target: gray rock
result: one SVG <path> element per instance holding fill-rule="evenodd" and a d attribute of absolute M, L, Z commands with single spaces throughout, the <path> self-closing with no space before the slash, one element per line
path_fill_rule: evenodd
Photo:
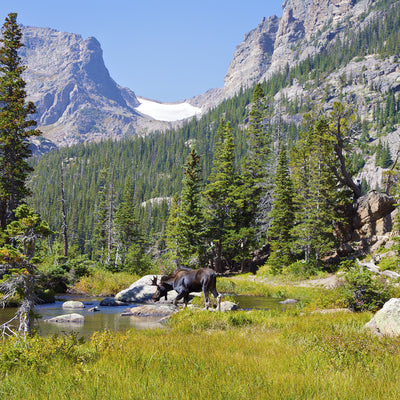
<path fill-rule="evenodd" d="M 379 335 L 400 336 L 400 298 L 393 298 L 384 304 L 383 308 L 377 312 L 374 316 L 365 326 L 366 328 L 370 329 L 373 334 Z"/>
<path fill-rule="evenodd" d="M 82 315 L 75 313 L 71 313 L 73 314 L 67 314 L 58 316 L 48 319 L 43 320 L 44 322 L 55 323 L 66 323 L 83 324 L 85 319 Z"/>
<path fill-rule="evenodd" d="M 299 300 L 295 299 L 285 299 L 287 300 L 280 301 L 279 304 L 294 304 L 299 302 Z"/>
<path fill-rule="evenodd" d="M 117 301 L 121 301 L 127 303 L 134 303 L 138 302 L 140 303 L 153 302 L 152 297 L 156 290 L 156 286 L 151 286 L 150 284 L 154 275 L 147 275 L 132 284 L 128 289 L 123 290 L 116 295 L 115 298 Z M 168 300 L 171 301 L 175 299 L 178 294 L 174 291 L 170 291 L 168 294 Z"/>
<path fill-rule="evenodd" d="M 221 304 L 221 311 L 224 312 L 233 311 L 238 309 L 239 308 L 237 304 L 230 301 L 222 301 Z"/>
<path fill-rule="evenodd" d="M 88 308 L 88 312 L 98 312 L 101 310 L 96 306 L 94 307 L 93 307 L 89 309 Z"/>
<path fill-rule="evenodd" d="M 157 305 L 144 305 L 136 307 L 129 308 L 124 311 L 120 316 L 129 316 L 150 317 L 165 317 L 170 315 L 178 311 L 178 307 L 171 305 L 164 305 L 161 304 Z"/>
<path fill-rule="evenodd" d="M 62 308 L 65 309 L 80 309 L 85 308 L 85 306 L 82 302 L 78 301 L 67 301 L 63 303 Z"/>
<path fill-rule="evenodd" d="M 101 306 L 107 307 L 112 306 L 125 306 L 128 304 L 125 302 L 117 300 L 113 297 L 108 297 L 104 299 L 98 304 Z"/>

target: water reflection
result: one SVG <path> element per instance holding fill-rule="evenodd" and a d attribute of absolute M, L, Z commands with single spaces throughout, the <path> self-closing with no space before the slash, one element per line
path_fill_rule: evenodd
<path fill-rule="evenodd" d="M 149 317 L 119 316 L 124 310 L 131 307 L 135 307 L 135 305 L 130 305 L 107 307 L 98 305 L 103 298 L 81 298 L 74 296 L 66 296 L 58 299 L 55 303 L 35 306 L 35 313 L 37 317 L 35 320 L 35 327 L 41 336 L 76 333 L 80 336 L 89 337 L 96 331 L 108 330 L 111 331 L 124 331 L 131 328 L 140 329 L 148 329 L 166 326 L 159 322 L 160 317 Z M 276 299 L 259 296 L 250 296 L 236 295 L 235 300 L 241 309 L 267 309 L 284 310 L 293 305 L 279 304 L 280 299 Z M 77 313 L 83 315 L 85 319 L 84 323 L 48 323 L 43 320 L 70 313 Z M 85 304 L 85 308 L 77 310 L 62 308 L 63 302 L 71 299 L 81 301 Z M 10 320 L 15 314 L 17 308 L 0 309 L 0 324 Z M 93 307 L 98 307 L 101 312 L 93 312 L 87 311 Z"/>

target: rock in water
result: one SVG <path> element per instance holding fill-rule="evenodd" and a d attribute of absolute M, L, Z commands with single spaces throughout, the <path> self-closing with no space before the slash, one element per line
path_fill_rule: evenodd
<path fill-rule="evenodd" d="M 393 298 L 384 304 L 383 308 L 377 312 L 371 320 L 366 324 L 366 328 L 368 328 L 375 334 L 379 335 L 400 336 L 400 298 Z"/>
<path fill-rule="evenodd" d="M 83 324 L 84 322 L 84 316 L 81 315 L 76 313 L 71 313 L 73 314 L 69 314 L 57 316 L 53 318 L 43 320 L 45 321 L 43 322 L 56 323 L 68 323 Z"/>
<path fill-rule="evenodd" d="M 178 307 L 170 305 L 142 305 L 144 306 L 134 307 L 130 308 L 121 313 L 121 316 L 129 316 L 150 317 L 165 317 L 170 315 L 178 311 Z"/>
<path fill-rule="evenodd" d="M 78 301 L 67 301 L 63 303 L 62 308 L 65 309 L 80 309 L 85 308 L 85 306 L 82 302 Z"/>

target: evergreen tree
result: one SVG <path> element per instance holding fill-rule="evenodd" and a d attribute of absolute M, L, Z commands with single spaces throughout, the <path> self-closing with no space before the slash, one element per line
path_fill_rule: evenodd
<path fill-rule="evenodd" d="M 100 186 L 98 192 L 96 206 L 96 217 L 93 235 L 93 249 L 92 258 L 104 265 L 105 265 L 107 259 L 108 241 L 109 237 L 108 233 L 109 215 L 109 197 L 108 174 L 108 168 L 104 168 L 100 173 Z"/>
<path fill-rule="evenodd" d="M 184 265 L 191 266 L 200 266 L 197 264 L 204 262 L 204 247 L 203 243 L 204 229 L 204 220 L 201 202 L 201 179 L 200 158 L 193 148 L 188 158 L 184 174 L 183 185 L 180 199 L 180 209 L 178 225 L 179 233 L 179 253 L 181 257 L 181 261 Z"/>
<path fill-rule="evenodd" d="M 139 224 L 136 215 L 136 209 L 134 201 L 134 193 L 132 180 L 129 176 L 125 181 L 125 185 L 121 203 L 118 206 L 115 213 L 115 221 L 116 262 L 118 269 L 122 269 L 125 264 L 125 259 L 129 249 L 134 243 L 139 244 L 143 244 L 143 239 L 139 229 Z"/>
<path fill-rule="evenodd" d="M 273 198 L 271 214 L 271 224 L 268 233 L 271 243 L 271 255 L 268 262 L 276 269 L 289 264 L 292 258 L 291 248 L 292 244 L 292 230 L 294 226 L 294 190 L 289 170 L 286 149 L 284 145 L 282 145 L 279 153 L 278 162 L 275 178 L 275 184 L 273 194 Z"/>
<path fill-rule="evenodd" d="M 318 266 L 322 256 L 334 248 L 333 223 L 335 219 L 334 206 L 337 202 L 339 194 L 335 176 L 329 166 L 324 162 L 330 147 L 324 140 L 329 128 L 328 123 L 323 117 L 318 120 L 308 120 L 309 127 L 301 134 L 301 138 L 292 152 L 292 166 L 295 191 L 295 225 L 291 231 L 294 238 L 293 251 L 304 256 L 306 263 L 313 262 Z"/>
<path fill-rule="evenodd" d="M 268 192 L 271 183 L 268 178 L 271 166 L 271 138 L 265 121 L 266 115 L 265 95 L 262 88 L 261 84 L 257 84 L 254 88 L 252 102 L 249 114 L 249 126 L 246 132 L 247 149 L 247 153 L 244 158 L 242 170 L 243 180 L 243 184 L 241 188 L 242 197 L 246 199 L 242 209 L 245 210 L 249 224 L 257 227 L 258 237 L 266 230 L 266 222 L 267 216 L 270 210 L 270 196 Z"/>
<path fill-rule="evenodd" d="M 0 53 L 0 228 L 4 228 L 8 222 L 14 219 L 14 211 L 30 193 L 26 185 L 27 176 L 32 170 L 27 161 L 31 154 L 29 137 L 41 135 L 40 131 L 32 129 L 37 123 L 30 116 L 35 113 L 35 106 L 30 102 L 26 102 L 25 82 L 22 77 L 24 69 L 17 51 L 23 46 L 21 42 L 22 36 L 21 30 L 17 23 L 17 13 L 10 13 L 3 24 Z"/>
<path fill-rule="evenodd" d="M 11 319 L 8 323 L 2 324 L 1 328 L 3 332 L 12 331 L 13 320 L 18 319 L 19 323 L 18 334 L 24 337 L 32 332 L 33 324 L 33 309 L 36 301 L 35 290 L 35 280 L 37 273 L 37 268 L 35 264 L 35 255 L 38 239 L 46 237 L 55 233 L 50 230 L 48 225 L 41 217 L 25 204 L 18 207 L 15 211 L 15 219 L 11 222 L 1 231 L 0 240 L 0 305 L 4 307 L 11 298 L 17 294 L 22 294 L 23 299 L 15 317 Z"/>
<path fill-rule="evenodd" d="M 179 228 L 180 206 L 180 200 L 177 195 L 172 198 L 166 229 L 166 245 L 170 252 L 169 254 L 172 261 L 177 268 L 180 265 L 181 261 L 180 262 L 181 257 L 179 251 L 180 247 L 179 238 L 180 240 Z"/>
<path fill-rule="evenodd" d="M 234 142 L 230 123 L 221 120 L 217 133 L 218 141 L 215 148 L 212 171 L 209 177 L 209 182 L 204 191 L 205 203 L 205 214 L 207 229 L 207 236 L 209 244 L 213 247 L 214 256 L 211 261 L 213 265 L 215 258 L 215 267 L 218 273 L 222 271 L 222 266 L 223 256 L 229 263 L 233 257 L 230 253 L 232 243 L 229 242 L 229 234 L 234 228 L 234 217 L 237 210 L 234 195 L 235 189 L 237 185 L 237 176 L 235 169 Z"/>

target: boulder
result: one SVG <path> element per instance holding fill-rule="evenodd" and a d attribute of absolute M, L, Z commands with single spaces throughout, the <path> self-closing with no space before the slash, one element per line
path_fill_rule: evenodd
<path fill-rule="evenodd" d="M 67 301 L 63 303 L 62 308 L 65 309 L 80 309 L 85 308 L 85 306 L 82 302 L 78 301 Z"/>
<path fill-rule="evenodd" d="M 383 308 L 377 312 L 374 316 L 365 326 L 366 328 L 370 329 L 373 334 L 379 335 L 400 336 L 400 298 L 393 298 L 384 304 Z"/>
<path fill-rule="evenodd" d="M 354 230 L 353 241 L 363 240 L 371 238 L 375 236 L 379 237 L 391 231 L 393 226 L 393 212 L 395 209 L 395 200 L 392 196 L 372 190 L 365 195 L 359 198 L 354 206 L 355 214 L 353 221 Z"/>
<path fill-rule="evenodd" d="M 125 306 L 128 304 L 125 302 L 116 300 L 114 297 L 108 297 L 104 299 L 99 303 L 99 306 L 107 307 L 114 306 Z"/>
<path fill-rule="evenodd" d="M 147 275 L 132 284 L 129 288 L 121 291 L 115 296 L 115 300 L 127 303 L 140 303 L 153 302 L 152 297 L 156 290 L 156 286 L 151 286 L 151 282 L 154 276 L 155 275 Z M 174 291 L 170 291 L 168 294 L 168 300 L 170 301 L 175 299 L 178 294 Z M 158 276 L 159 279 L 162 276 Z"/>
<path fill-rule="evenodd" d="M 279 304 L 294 304 L 299 302 L 299 300 L 295 299 L 285 299 L 287 300 L 280 301 Z"/>
<path fill-rule="evenodd" d="M 178 307 L 171 305 L 164 305 L 161 304 L 157 305 L 144 305 L 136 307 L 129 308 L 124 311 L 120 316 L 129 316 L 150 317 L 165 317 L 170 315 L 178 311 Z"/>
<path fill-rule="evenodd" d="M 81 315 L 76 313 L 71 313 L 73 314 L 66 314 L 43 320 L 44 322 L 55 323 L 66 323 L 83 324 L 84 322 L 84 316 Z"/>
<path fill-rule="evenodd" d="M 237 310 L 239 308 L 237 304 L 230 301 L 225 301 L 221 302 L 221 311 L 224 312 Z M 216 308 L 215 310 L 217 310 Z"/>

